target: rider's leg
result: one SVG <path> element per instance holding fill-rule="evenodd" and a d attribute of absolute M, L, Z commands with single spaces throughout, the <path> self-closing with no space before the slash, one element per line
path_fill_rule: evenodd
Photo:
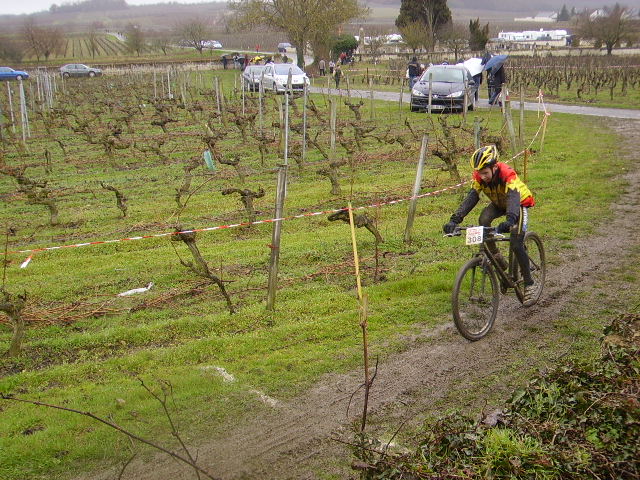
<path fill-rule="evenodd" d="M 493 220 L 501 216 L 505 215 L 505 211 L 494 204 L 492 202 L 482 210 L 479 219 L 479 225 L 486 227 L 490 227 Z M 503 269 L 507 270 L 507 261 L 504 259 L 499 251 L 495 241 L 489 240 L 485 242 L 488 249 L 497 259 Z"/>
<path fill-rule="evenodd" d="M 511 232 L 510 242 L 521 270 L 525 286 L 529 286 L 533 284 L 528 256 L 524 247 L 524 236 L 525 236 L 528 224 L 528 208 L 524 207 L 520 207 L 520 214 L 517 222 Z"/>

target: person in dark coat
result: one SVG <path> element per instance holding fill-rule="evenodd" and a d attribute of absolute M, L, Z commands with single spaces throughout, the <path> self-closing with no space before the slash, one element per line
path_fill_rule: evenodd
<path fill-rule="evenodd" d="M 418 62 L 416 57 L 414 56 L 408 64 L 408 68 L 409 88 L 413 87 L 422 72 L 420 65 Z"/>
<path fill-rule="evenodd" d="M 343 73 L 341 69 L 340 64 L 339 64 L 335 66 L 335 69 L 333 74 L 335 82 L 336 88 L 337 89 L 339 89 L 340 80 L 341 80 Z"/>
<path fill-rule="evenodd" d="M 480 72 L 480 73 L 473 76 L 474 84 L 478 87 L 475 91 L 475 99 L 477 102 L 479 98 L 479 94 L 480 86 L 482 83 L 482 72 Z"/>
<path fill-rule="evenodd" d="M 498 99 L 502 90 L 502 86 L 506 83 L 506 76 L 504 66 L 501 65 L 497 70 L 495 68 L 490 70 L 488 77 L 488 81 L 490 92 L 489 104 L 494 106 Z M 501 102 L 498 103 L 501 105 Z"/>
<path fill-rule="evenodd" d="M 224 54 L 221 58 L 222 63 L 223 67 L 223 69 L 227 69 L 227 65 L 228 61 L 227 57 Z"/>

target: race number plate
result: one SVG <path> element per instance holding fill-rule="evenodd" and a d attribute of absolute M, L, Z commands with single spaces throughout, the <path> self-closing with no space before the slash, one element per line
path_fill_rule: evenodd
<path fill-rule="evenodd" d="M 466 233 L 466 245 L 472 245 L 481 244 L 483 241 L 483 236 L 484 228 L 480 226 L 478 227 L 473 227 L 467 228 Z"/>

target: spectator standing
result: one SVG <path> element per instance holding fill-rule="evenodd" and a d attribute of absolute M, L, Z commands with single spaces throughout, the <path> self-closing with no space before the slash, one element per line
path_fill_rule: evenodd
<path fill-rule="evenodd" d="M 490 93 L 489 104 L 491 105 L 495 105 L 497 100 L 500 106 L 502 102 L 498 100 L 500 96 L 502 89 L 502 85 L 506 83 L 506 76 L 504 67 L 501 65 L 497 70 L 492 68 L 489 74 L 488 81 Z"/>
<path fill-rule="evenodd" d="M 480 72 L 480 73 L 473 76 L 473 78 L 474 82 L 477 87 L 475 91 L 475 100 L 478 101 L 479 99 L 479 94 L 480 86 L 482 83 L 482 72 Z"/>
<path fill-rule="evenodd" d="M 341 52 L 339 56 L 341 66 L 345 64 L 346 54 L 345 52 Z"/>
<path fill-rule="evenodd" d="M 334 74 L 335 64 L 336 63 L 332 60 L 330 60 L 329 63 L 329 74 L 332 75 Z"/>
<path fill-rule="evenodd" d="M 228 60 L 226 56 L 226 55 L 223 55 L 221 58 L 223 69 L 225 69 L 226 71 L 227 67 Z"/>
<path fill-rule="evenodd" d="M 334 76 L 335 81 L 336 89 L 339 89 L 339 84 L 343 74 L 340 66 L 339 64 L 335 66 L 333 77 Z"/>
<path fill-rule="evenodd" d="M 286 63 L 285 64 L 289 62 L 289 59 L 287 55 L 285 53 L 282 57 L 282 63 Z"/>
<path fill-rule="evenodd" d="M 326 64 L 324 59 L 321 59 L 318 64 L 320 77 L 321 76 L 324 76 L 326 73 Z"/>
<path fill-rule="evenodd" d="M 422 72 L 420 65 L 418 62 L 416 57 L 414 56 L 408 64 L 408 68 L 409 88 L 412 88 L 417 81 L 419 77 Z"/>

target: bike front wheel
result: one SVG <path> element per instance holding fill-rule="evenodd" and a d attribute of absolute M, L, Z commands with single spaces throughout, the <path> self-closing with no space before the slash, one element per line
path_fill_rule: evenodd
<path fill-rule="evenodd" d="M 486 336 L 493 326 L 497 313 L 500 293 L 495 272 L 487 260 L 482 257 L 476 257 L 467 262 L 459 271 L 456 278 L 452 294 L 452 303 L 454 323 L 461 335 L 471 341 L 476 341 Z"/>

